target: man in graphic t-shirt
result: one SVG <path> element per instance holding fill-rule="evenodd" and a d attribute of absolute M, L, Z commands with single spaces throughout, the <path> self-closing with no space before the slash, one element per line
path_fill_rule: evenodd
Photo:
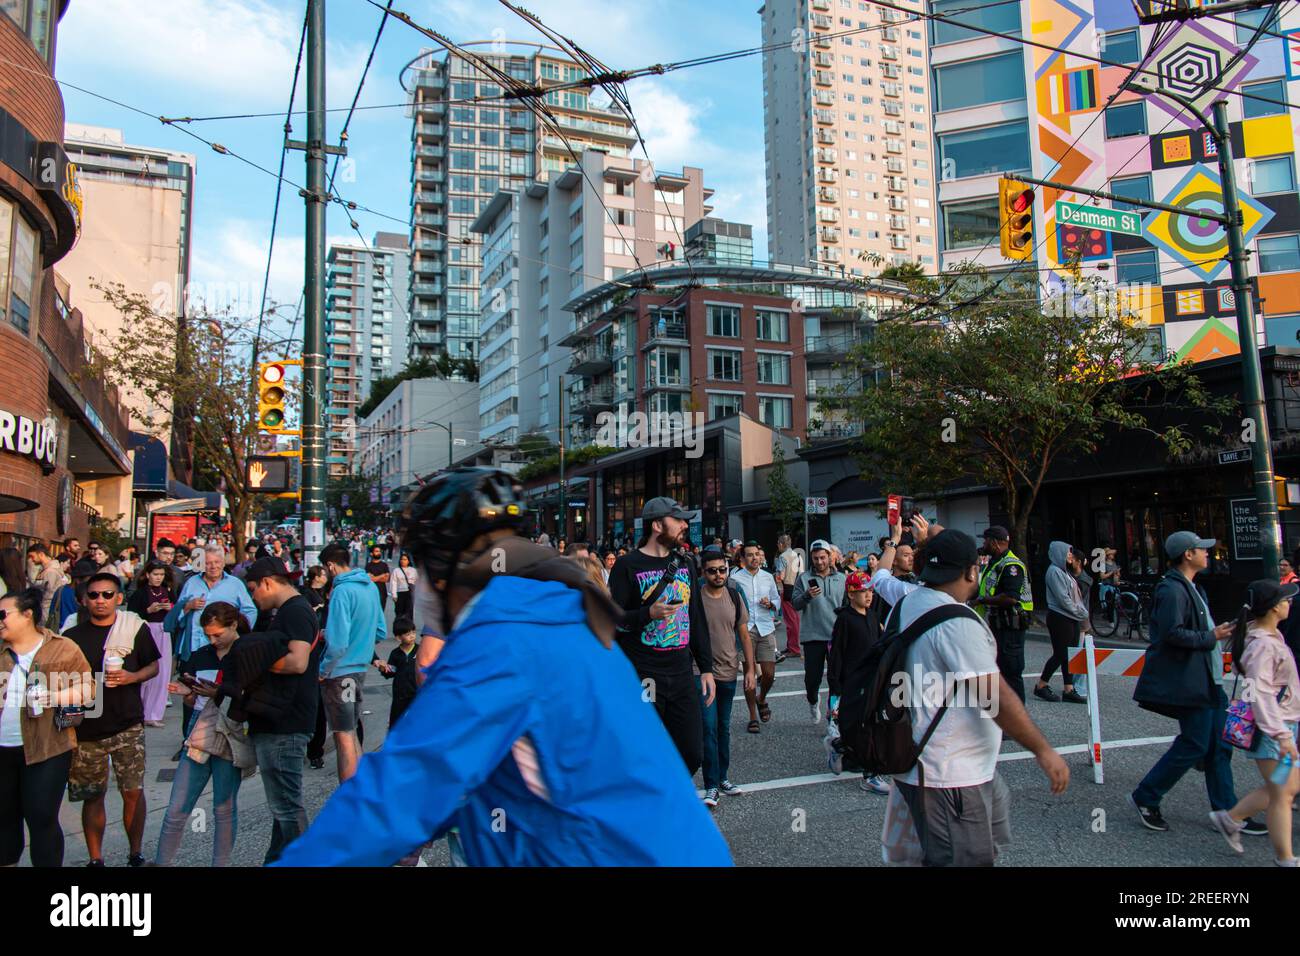
<path fill-rule="evenodd" d="M 688 515 L 673 499 L 659 496 L 647 502 L 642 513 L 643 536 L 638 548 L 618 559 L 610 573 L 608 584 L 613 601 L 625 610 L 624 623 L 618 634 L 618 643 L 636 670 L 646 696 L 654 705 L 692 776 L 701 765 L 703 745 L 701 694 L 707 707 L 714 701 L 715 689 L 710 643 L 691 561 L 678 551 L 689 529 Z M 660 592 L 659 585 L 667 570 L 676 569 L 672 579 Z M 701 674 L 698 684 L 691 670 L 692 656 Z"/>

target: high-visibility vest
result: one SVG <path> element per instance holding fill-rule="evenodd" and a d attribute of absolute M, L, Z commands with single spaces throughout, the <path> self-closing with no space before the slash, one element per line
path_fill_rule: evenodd
<path fill-rule="evenodd" d="M 1019 603 L 1022 610 L 1026 612 L 1032 612 L 1033 608 L 1032 591 L 1026 566 L 1012 551 L 1008 550 L 1001 558 L 989 565 L 981 576 L 979 584 L 979 596 L 983 598 L 993 596 L 997 591 L 1001 575 L 1005 568 L 1012 565 L 1019 567 L 1023 576 Z M 981 605 L 976 610 L 987 619 L 989 607 Z"/>

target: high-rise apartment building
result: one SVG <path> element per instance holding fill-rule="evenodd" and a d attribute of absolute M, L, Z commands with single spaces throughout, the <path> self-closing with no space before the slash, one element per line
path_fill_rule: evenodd
<path fill-rule="evenodd" d="M 714 218 L 705 218 L 690 225 L 685 234 L 685 254 L 687 258 L 727 264 L 753 266 L 753 251 L 752 224 L 729 222 Z"/>
<path fill-rule="evenodd" d="M 331 476 L 349 472 L 356 452 L 356 409 L 369 395 L 374 381 L 399 371 L 407 361 L 407 326 L 406 315 L 410 257 L 406 237 L 400 234 L 377 232 L 370 246 L 332 245 L 327 254 L 327 366 L 329 461 Z"/>
<path fill-rule="evenodd" d="M 402 79 L 409 94 L 412 119 L 411 264 L 409 349 L 411 357 L 432 356 L 445 351 L 453 358 L 478 358 L 479 318 L 480 248 L 468 229 L 499 190 L 517 190 L 564 170 L 574 160 L 569 150 L 599 149 L 612 157 L 627 157 L 636 140 L 624 115 L 594 104 L 587 90 L 556 90 L 544 95 L 545 103 L 564 131 L 564 138 L 539 127 L 534 116 L 518 102 L 491 99 L 503 93 L 497 82 L 460 57 L 429 52 L 411 63 Z M 520 53 L 483 53 L 494 66 L 522 82 L 546 87 L 583 78 L 585 69 L 550 48 L 533 46 Z"/>
<path fill-rule="evenodd" d="M 924 25 L 903 13 L 860 0 L 769 0 L 759 11 L 762 21 L 764 105 L 769 259 L 784 264 L 825 264 L 859 275 L 873 275 L 884 265 L 913 262 L 932 270 L 937 258 L 934 200 L 936 175 L 931 156 L 932 125 Z M 921 12 L 922 0 L 903 0 Z"/>
<path fill-rule="evenodd" d="M 1251 44 L 1270 7 L 1165 25 L 1154 46 L 1155 25 L 1139 25 L 1133 5 L 1102 0 L 1028 0 L 978 9 L 963 0 L 933 0 L 933 12 L 963 9 L 951 18 L 1000 34 L 992 36 L 935 21 L 928 27 L 935 99 L 935 164 L 945 171 L 938 188 L 942 267 L 970 260 L 989 266 L 1007 266 L 999 253 L 998 183 L 1001 172 L 1014 171 L 1132 198 L 1182 205 L 1216 201 L 1221 192 L 1217 152 L 1198 122 L 1167 97 L 1120 88 L 1143 59 L 1152 73 L 1183 78 L 1189 89 L 1212 80 L 1227 103 L 1257 317 L 1267 344 L 1294 347 L 1300 326 L 1300 206 L 1296 193 L 1296 113 L 1285 106 L 1300 97 L 1300 80 L 1291 80 L 1282 33 L 1300 27 L 1300 13 L 1283 4 L 1281 19 Z M 1136 210 L 1141 217 L 1140 236 L 1085 228 L 1056 220 L 1057 199 L 1092 205 L 1087 194 L 1039 188 L 1034 206 L 1035 268 L 1048 292 L 1071 280 L 1071 251 L 1080 250 L 1079 267 L 1085 276 L 1098 275 L 1119 285 L 1121 304 L 1150 325 L 1151 352 L 1199 362 L 1240 352 L 1223 230 L 1213 224 L 1109 201 L 1100 205 Z M 1023 46 L 1018 39 L 1030 37 L 1065 53 Z"/>
<path fill-rule="evenodd" d="M 619 159 L 596 150 L 585 151 L 580 162 L 518 192 L 500 191 L 472 225 L 472 232 L 483 237 L 480 334 L 480 441 L 510 443 L 529 432 L 540 432 L 554 442 L 560 435 L 560 375 L 572 397 L 584 392 L 584 376 L 569 374 L 574 315 L 564 310 L 565 303 L 586 290 L 633 273 L 662 259 L 666 250 L 679 258 L 687 227 L 713 210 L 706 203 L 713 191 L 703 186 L 703 170 L 686 166 L 679 174 L 656 170 L 642 160 Z M 627 374 L 636 357 L 627 356 L 612 364 L 616 374 Z"/>
<path fill-rule="evenodd" d="M 120 283 L 128 292 L 144 295 L 156 311 L 184 316 L 189 302 L 192 216 L 196 166 L 195 155 L 126 143 L 122 130 L 70 123 L 65 125 L 65 150 L 77 169 L 86 208 L 95 210 L 85 220 L 77 246 L 60 262 L 59 271 L 69 284 L 69 296 L 82 312 L 92 344 L 111 348 L 124 318 L 92 286 Z M 187 483 L 192 475 L 192 453 L 182 415 L 178 415 L 171 436 L 157 436 L 170 443 L 169 467 L 176 478 Z M 141 431 L 145 397 L 127 390 L 122 400 L 132 412 L 132 427 Z M 212 307 L 220 309 L 226 301 L 212 302 L 206 293 L 202 296 Z"/>

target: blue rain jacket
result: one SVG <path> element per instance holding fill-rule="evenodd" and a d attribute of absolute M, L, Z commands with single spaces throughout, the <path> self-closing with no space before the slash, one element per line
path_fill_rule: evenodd
<path fill-rule="evenodd" d="M 698 797 L 687 771 L 628 660 L 616 646 L 606 650 L 589 629 L 580 593 L 561 583 L 502 576 L 492 580 L 457 624 L 408 710 L 390 731 L 382 749 L 361 759 L 357 775 L 340 786 L 304 835 L 286 847 L 278 866 L 386 866 L 455 826 L 470 865 L 681 866 L 730 866 L 729 848 Z M 546 798 L 529 789 L 510 748 L 523 736 L 533 745 Z"/>

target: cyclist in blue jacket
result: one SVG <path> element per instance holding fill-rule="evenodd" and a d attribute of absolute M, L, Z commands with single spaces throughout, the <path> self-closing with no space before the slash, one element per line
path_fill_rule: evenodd
<path fill-rule="evenodd" d="M 341 785 L 305 834 L 287 847 L 277 866 L 390 865 L 430 839 L 456 827 L 466 861 L 472 865 L 731 865 L 729 848 L 697 797 L 684 765 L 627 659 L 612 643 L 622 613 L 577 565 L 516 535 L 525 515 L 518 487 L 506 473 L 490 468 L 459 468 L 439 476 L 416 492 L 403 514 L 402 542 L 440 594 L 446 643 L 401 721 L 391 730 L 382 750 L 362 759 L 356 776 Z"/>

